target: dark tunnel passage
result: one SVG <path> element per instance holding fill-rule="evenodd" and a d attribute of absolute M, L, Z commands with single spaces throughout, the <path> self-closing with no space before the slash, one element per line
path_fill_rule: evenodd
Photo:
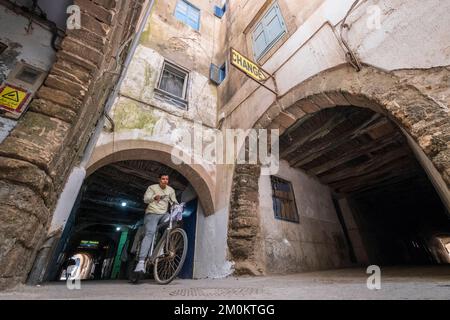
<path fill-rule="evenodd" d="M 186 178 L 178 172 L 159 162 L 146 160 L 129 160 L 112 163 L 97 170 L 86 179 L 68 221 L 53 259 L 53 263 L 48 277 L 48 281 L 65 280 L 69 274 L 75 274 L 82 280 L 99 280 L 128 279 L 131 271 L 138 244 L 143 234 L 143 222 L 146 205 L 143 200 L 144 193 L 150 185 L 159 183 L 159 173 L 169 174 L 170 184 L 175 190 L 178 201 L 186 201 L 186 210 L 192 213 L 183 219 L 183 227 L 187 233 L 190 244 L 190 249 L 179 277 L 191 278 L 193 271 L 197 201 L 197 194 L 191 191 L 190 185 Z"/>

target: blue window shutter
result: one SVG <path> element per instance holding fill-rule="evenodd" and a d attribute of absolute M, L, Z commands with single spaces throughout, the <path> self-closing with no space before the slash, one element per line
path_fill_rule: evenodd
<path fill-rule="evenodd" d="M 178 1 L 175 12 L 175 16 L 180 20 L 184 22 L 185 22 L 185 19 L 188 13 L 188 5 L 183 1 Z"/>
<path fill-rule="evenodd" d="M 219 78 L 221 83 L 226 77 L 226 63 L 221 66 L 223 67 L 220 67 L 220 71 Z"/>
<path fill-rule="evenodd" d="M 190 6 L 188 10 L 187 21 L 188 19 L 187 23 L 196 30 L 199 30 L 199 21 L 200 15 L 199 10 L 191 6 Z"/>
<path fill-rule="evenodd" d="M 212 64 L 210 66 L 210 80 L 216 84 L 220 84 L 221 80 L 220 79 L 220 70 L 216 65 Z"/>
<path fill-rule="evenodd" d="M 263 51 L 264 51 L 268 44 L 268 43 L 264 29 L 263 23 L 259 23 L 259 24 L 255 29 L 253 33 L 253 40 L 254 52 L 256 57 L 259 57 Z"/>
<path fill-rule="evenodd" d="M 276 40 L 285 32 L 285 28 L 280 11 L 278 5 L 274 5 L 265 16 L 263 20 L 264 28 L 266 32 L 268 45 L 272 44 Z"/>
<path fill-rule="evenodd" d="M 214 13 L 216 17 L 221 18 L 223 17 L 224 13 L 223 9 L 217 6 L 214 6 Z"/>
<path fill-rule="evenodd" d="M 183 0 L 179 0 L 176 7 L 175 12 L 175 17 L 179 20 L 190 26 L 196 30 L 199 30 L 200 24 L 200 13 L 199 9 L 196 8 L 191 5 L 187 2 Z"/>
<path fill-rule="evenodd" d="M 217 66 L 213 64 L 211 64 L 210 67 L 210 80 L 216 84 L 217 85 L 221 84 L 224 79 L 225 79 L 226 75 L 226 64 L 224 64 L 220 67 Z"/>
<path fill-rule="evenodd" d="M 286 32 L 285 24 L 280 10 L 278 4 L 275 4 L 267 11 L 255 28 L 253 32 L 253 45 L 254 55 L 257 60 Z"/>

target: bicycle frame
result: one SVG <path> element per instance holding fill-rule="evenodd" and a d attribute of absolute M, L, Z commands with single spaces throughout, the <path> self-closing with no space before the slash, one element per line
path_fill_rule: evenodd
<path fill-rule="evenodd" d="M 181 220 L 180 218 L 180 209 L 184 207 L 184 203 L 183 206 L 175 208 L 173 212 L 170 213 L 168 226 L 164 229 L 162 228 L 158 230 L 163 233 L 155 244 L 159 232 L 154 233 L 151 246 L 145 261 L 144 273 L 148 273 L 151 265 L 155 266 L 153 269 L 154 277 L 159 284 L 168 284 L 175 278 L 180 271 L 186 258 L 188 242 L 186 232 L 176 223 Z M 135 272 L 130 278 L 131 282 L 137 284 L 141 276 Z M 170 243 L 172 234 L 176 234 L 174 242 Z M 137 248 L 139 253 L 142 245 L 142 238 Z M 138 255 L 136 255 L 135 262 L 137 262 Z M 180 247 L 180 243 L 179 239 L 183 240 Z M 162 274 L 157 270 L 162 270 Z M 167 269 L 168 267 L 173 269 Z"/>
<path fill-rule="evenodd" d="M 173 222 L 172 217 L 170 214 L 169 221 L 169 225 L 165 230 L 163 234 L 155 247 L 155 242 L 157 234 L 157 232 L 153 235 L 152 244 L 150 250 L 150 252 L 147 258 L 152 265 L 158 256 L 158 254 L 161 250 L 161 248 L 164 243 L 167 244 L 168 242 L 164 240 L 166 240 L 169 234 L 173 227 Z"/>

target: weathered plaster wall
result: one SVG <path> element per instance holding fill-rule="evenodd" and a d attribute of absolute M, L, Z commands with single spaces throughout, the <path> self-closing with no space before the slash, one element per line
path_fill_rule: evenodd
<path fill-rule="evenodd" d="M 177 1 L 156 2 L 151 16 L 141 37 L 141 41 L 121 90 L 121 94 L 128 96 L 177 116 L 201 122 L 208 126 L 215 127 L 217 115 L 217 87 L 209 81 L 209 68 L 214 59 L 214 53 L 217 49 L 220 33 L 218 20 L 213 14 L 214 5 L 219 1 L 200 0 L 191 3 L 200 9 L 200 27 L 198 31 L 175 18 L 174 14 Z M 154 89 L 159 79 L 164 58 L 190 71 L 187 93 L 188 109 L 184 110 L 180 108 L 155 97 Z"/>
<path fill-rule="evenodd" d="M 350 265 L 348 250 L 343 232 L 333 204 L 329 188 L 321 184 L 301 171 L 290 167 L 284 159 L 280 164 L 278 176 L 292 183 L 299 216 L 300 224 L 279 220 L 274 217 L 270 176 L 261 175 L 259 184 L 260 218 L 266 257 L 266 273 L 288 273 L 331 268 L 338 268 Z"/>
<path fill-rule="evenodd" d="M 200 27 L 198 31 L 178 20 L 174 15 L 176 5 L 178 1 L 156 1 L 153 11 L 153 13 L 148 22 L 144 33 L 141 38 L 141 45 L 153 49 L 166 58 L 178 63 L 188 69 L 197 71 L 205 76 L 209 77 L 209 68 L 214 52 L 214 46 L 217 37 L 216 18 L 213 14 L 214 5 L 221 1 L 203 0 L 194 0 L 190 2 L 200 10 Z"/>
<path fill-rule="evenodd" d="M 115 127 L 115 132 L 104 131 L 99 138 L 96 147 L 97 149 L 107 144 L 112 144 L 110 152 L 112 155 L 118 149 L 114 149 L 114 145 L 119 144 L 123 141 L 151 141 L 163 144 L 170 150 L 176 148 L 173 154 L 176 156 L 181 155 L 188 163 L 197 164 L 203 166 L 208 173 L 210 180 L 216 182 L 216 166 L 212 163 L 202 158 L 204 149 L 208 145 L 208 141 L 202 138 L 201 133 L 206 137 L 216 132 L 215 130 L 207 127 L 195 124 L 194 122 L 172 114 L 161 109 L 150 106 L 122 96 L 115 103 L 111 111 L 111 116 L 114 121 Z M 199 143 L 203 144 L 203 148 L 197 148 Z M 173 165 L 178 165 L 174 161 Z"/>
<path fill-rule="evenodd" d="M 188 97 L 188 108 L 185 110 L 175 105 L 165 101 L 155 96 L 154 90 L 158 83 L 164 60 L 164 56 L 153 49 L 140 45 L 137 49 L 120 90 L 122 96 L 131 98 L 135 100 L 139 103 L 144 104 L 182 118 L 199 121 L 209 126 L 215 126 L 217 109 L 216 106 L 217 102 L 216 89 L 209 81 L 208 77 L 202 74 L 196 69 L 191 69 L 187 91 Z"/>

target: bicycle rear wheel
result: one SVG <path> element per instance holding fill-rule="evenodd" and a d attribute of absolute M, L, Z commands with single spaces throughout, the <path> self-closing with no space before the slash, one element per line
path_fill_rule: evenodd
<path fill-rule="evenodd" d="M 180 272 L 186 258 L 187 248 L 188 245 L 186 232 L 183 229 L 177 228 L 171 231 L 165 241 L 167 242 L 162 245 L 163 250 L 162 254 L 156 258 L 154 266 L 154 279 L 160 284 L 169 284 L 178 274 Z"/>

